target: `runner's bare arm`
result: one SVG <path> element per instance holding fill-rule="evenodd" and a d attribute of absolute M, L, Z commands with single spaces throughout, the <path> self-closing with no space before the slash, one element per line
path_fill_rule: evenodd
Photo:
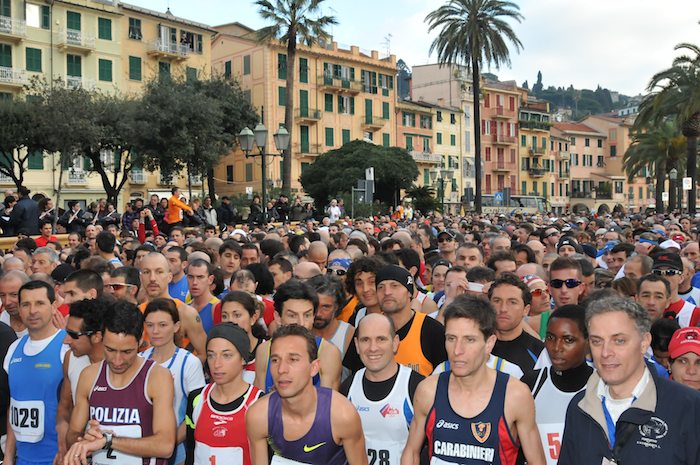
<path fill-rule="evenodd" d="M 256 351 L 255 358 L 256 368 L 256 372 L 254 381 L 254 385 L 265 392 L 265 383 L 267 371 L 268 355 L 269 346 L 270 342 L 266 341 L 259 345 Z"/>
<path fill-rule="evenodd" d="M 16 441 L 15 436 L 10 423 L 11 413 L 8 408 L 7 419 L 8 417 L 7 426 L 7 434 L 4 455 L 5 453 L 5 457 L 3 461 L 3 465 L 14 465 L 15 461 L 16 449 Z"/>
<path fill-rule="evenodd" d="M 204 363 L 206 360 L 206 338 L 207 336 L 202 325 L 198 312 L 192 307 L 188 305 L 183 305 L 179 310 L 183 328 L 187 338 L 189 339 L 195 351 L 198 358 Z"/>
<path fill-rule="evenodd" d="M 321 386 L 330 388 L 336 391 L 340 388 L 340 378 L 342 370 L 342 363 L 340 353 L 337 347 L 325 340 L 319 353 L 320 371 L 320 382 Z"/>
<path fill-rule="evenodd" d="M 339 444 L 342 444 L 349 465 L 368 465 L 368 460 L 366 450 L 365 441 L 360 418 L 354 406 L 343 396 L 337 392 L 333 392 L 331 407 L 331 420 L 334 440 Z"/>
<path fill-rule="evenodd" d="M 546 461 L 538 429 L 535 418 L 535 407 L 534 400 L 530 391 L 525 384 L 511 377 L 508 383 L 506 399 L 505 412 L 506 418 L 512 418 L 515 426 L 515 432 L 520 443 L 528 465 L 545 465 Z"/>
<path fill-rule="evenodd" d="M 58 439 L 58 451 L 54 463 L 62 463 L 64 454 L 67 450 L 66 437 L 69 427 L 71 411 L 73 407 L 71 384 L 68 375 L 68 364 L 70 357 L 70 351 L 65 354 L 63 365 L 63 381 L 60 392 L 56 420 L 56 428 Z"/>
<path fill-rule="evenodd" d="M 425 425 L 428 413 L 434 401 L 437 382 L 437 376 L 432 376 L 425 379 L 417 386 L 413 402 L 414 412 L 414 416 L 410 426 L 407 442 L 401 457 L 401 465 L 420 465 L 420 454 L 425 438 Z"/>
<path fill-rule="evenodd" d="M 250 447 L 251 461 L 252 465 L 269 465 L 267 436 L 268 438 L 268 411 L 269 395 L 256 401 L 248 410 L 246 416 L 246 431 Z"/>
<path fill-rule="evenodd" d="M 76 391 L 76 401 L 71 414 L 69 426 L 66 436 L 66 446 L 69 450 L 73 445 L 84 432 L 89 419 L 89 396 L 91 387 L 94 383 L 101 365 L 97 364 L 86 367 L 80 375 Z"/>

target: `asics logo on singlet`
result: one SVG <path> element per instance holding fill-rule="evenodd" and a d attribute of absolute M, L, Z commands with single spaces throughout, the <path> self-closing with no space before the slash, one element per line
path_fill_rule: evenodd
<path fill-rule="evenodd" d="M 447 429 L 458 430 L 459 428 L 459 424 L 457 423 L 452 423 L 443 421 L 445 420 L 440 419 L 436 424 L 436 428 L 440 428 Z"/>
<path fill-rule="evenodd" d="M 108 386 L 96 386 L 93 388 L 93 392 L 106 392 L 108 388 L 106 387 Z"/>
<path fill-rule="evenodd" d="M 18 357 L 16 358 L 12 358 L 10 362 L 10 364 L 18 363 L 22 362 L 22 357 Z"/>

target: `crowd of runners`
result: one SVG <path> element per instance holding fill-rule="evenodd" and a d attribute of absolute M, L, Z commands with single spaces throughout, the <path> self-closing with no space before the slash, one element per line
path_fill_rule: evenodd
<path fill-rule="evenodd" d="M 131 224 L 88 222 L 72 229 L 63 245 L 50 226 L 38 236 L 20 235 L 0 260 L 0 350 L 4 369 L 0 374 L 0 428 L 4 464 L 37 465 L 225 465 L 310 464 L 318 465 L 519 464 L 700 464 L 700 258 L 698 218 L 668 215 L 509 215 L 423 216 L 414 212 L 368 218 L 348 218 L 334 202 L 331 217 L 265 225 L 257 222 L 183 225 L 189 206 L 166 200 L 166 219 L 160 226 L 143 200 L 130 203 Z"/>

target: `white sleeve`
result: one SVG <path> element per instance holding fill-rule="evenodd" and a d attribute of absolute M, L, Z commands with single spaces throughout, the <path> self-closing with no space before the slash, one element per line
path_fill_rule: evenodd
<path fill-rule="evenodd" d="M 3 368 L 6 373 L 8 373 L 10 361 L 19 343 L 22 338 L 18 338 L 10 345 L 7 352 L 3 362 Z"/>
<path fill-rule="evenodd" d="M 185 398 L 194 390 L 205 386 L 205 381 L 202 364 L 199 358 L 191 354 L 186 360 L 184 367 L 184 384 Z"/>

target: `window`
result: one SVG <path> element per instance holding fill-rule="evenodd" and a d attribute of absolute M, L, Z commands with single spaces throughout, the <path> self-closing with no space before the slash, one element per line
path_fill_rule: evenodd
<path fill-rule="evenodd" d="M 614 141 L 618 140 L 617 139 L 617 130 L 615 129 L 610 129 L 609 132 L 609 140 Z"/>
<path fill-rule="evenodd" d="M 302 162 L 300 166 L 301 170 L 301 174 L 303 175 L 311 165 L 311 163 L 306 162 Z"/>
<path fill-rule="evenodd" d="M 602 141 L 603 143 L 602 139 L 597 139 L 597 146 L 598 148 L 602 148 Z"/>
<path fill-rule="evenodd" d="M 491 123 L 493 122 L 486 120 L 482 120 L 482 131 L 484 135 L 490 135 L 491 133 Z"/>
<path fill-rule="evenodd" d="M 406 138 L 406 150 L 411 151 L 413 150 L 413 137 L 407 135 Z"/>
<path fill-rule="evenodd" d="M 278 88 L 278 105 L 283 106 L 285 106 L 286 102 L 286 88 L 281 86 L 279 87 Z"/>
<path fill-rule="evenodd" d="M 37 49 L 28 47 L 26 49 L 26 70 L 36 72 L 42 72 L 42 53 L 41 49 Z"/>
<path fill-rule="evenodd" d="M 547 145 L 547 141 L 546 137 L 542 137 L 541 142 L 541 147 L 542 149 L 546 149 Z"/>
<path fill-rule="evenodd" d="M 245 176 L 246 182 L 251 182 L 253 179 L 253 164 L 251 163 L 246 163 L 245 166 Z"/>
<path fill-rule="evenodd" d="M 490 162 L 491 160 L 491 147 L 486 147 L 485 150 L 485 161 Z"/>
<path fill-rule="evenodd" d="M 377 81 L 377 73 L 372 71 L 362 70 L 361 73 L 361 80 L 363 87 L 364 92 L 375 94 L 379 93 L 378 92 Z"/>
<path fill-rule="evenodd" d="M 334 145 L 334 132 L 333 128 L 325 128 L 325 145 L 328 147 L 333 147 Z"/>
<path fill-rule="evenodd" d="M 136 18 L 129 18 L 129 39 L 138 40 L 142 40 L 141 20 Z"/>
<path fill-rule="evenodd" d="M 521 192 L 522 194 L 526 194 L 527 192 L 527 183 L 526 181 L 522 181 L 521 184 Z"/>
<path fill-rule="evenodd" d="M 354 114 L 355 109 L 354 108 L 354 97 L 338 95 L 338 112 L 342 114 Z"/>
<path fill-rule="evenodd" d="M 429 153 L 430 151 L 430 139 L 428 138 L 423 138 L 423 152 L 425 153 Z"/>
<path fill-rule="evenodd" d="M 67 57 L 67 75 L 73 77 L 82 77 L 81 60 L 81 56 L 68 54 Z"/>
<path fill-rule="evenodd" d="M 597 159 L 597 167 L 603 167 L 605 166 L 604 157 L 602 156 L 598 156 Z"/>
<path fill-rule="evenodd" d="M 187 67 L 186 70 L 186 78 L 187 82 L 192 82 L 197 81 L 198 77 L 198 73 L 196 68 L 191 67 Z"/>
<path fill-rule="evenodd" d="M 286 79 L 287 75 L 287 58 L 286 54 L 278 54 L 278 79 Z"/>
<path fill-rule="evenodd" d="M 349 142 L 350 142 L 351 135 L 351 131 L 348 129 L 342 129 L 342 143 L 343 145 Z"/>
<path fill-rule="evenodd" d="M 617 149 L 616 145 L 612 145 L 611 147 L 610 145 L 610 156 L 612 157 L 616 157 L 617 155 Z"/>
<path fill-rule="evenodd" d="M 385 147 L 389 147 L 390 145 L 390 134 L 386 133 L 383 133 L 382 136 L 382 145 Z"/>
<path fill-rule="evenodd" d="M 450 116 L 450 123 L 452 124 L 456 124 L 456 115 L 453 113 L 451 113 Z"/>
<path fill-rule="evenodd" d="M 426 185 L 430 185 L 430 171 L 429 169 L 425 169 L 423 173 L 423 184 Z"/>
<path fill-rule="evenodd" d="M 247 101 L 248 103 L 252 103 L 252 98 L 251 91 L 250 89 L 247 89 L 243 90 L 243 96 L 246 102 Z"/>
<path fill-rule="evenodd" d="M 639 197 L 637 198 L 642 199 L 643 199 L 643 193 L 644 195 L 643 188 L 644 187 L 639 187 L 638 189 Z"/>
<path fill-rule="evenodd" d="M 570 140 L 570 144 L 571 146 L 575 146 L 576 144 L 576 139 L 575 137 L 571 137 Z"/>
<path fill-rule="evenodd" d="M 243 58 L 243 75 L 249 75 L 251 72 L 251 56 L 246 54 Z"/>
<path fill-rule="evenodd" d="M 162 61 L 158 63 L 159 67 L 159 77 L 160 79 L 169 78 L 171 74 L 171 68 L 170 63 Z"/>
<path fill-rule="evenodd" d="M 621 181 L 615 181 L 615 193 L 618 194 L 622 194 L 623 192 L 623 182 Z"/>
<path fill-rule="evenodd" d="M 25 16 L 27 26 L 45 29 L 50 29 L 50 9 L 48 5 L 37 5 L 29 3 L 26 3 Z"/>
<path fill-rule="evenodd" d="M 180 45 L 186 46 L 189 52 L 192 52 L 200 54 L 203 53 L 203 37 L 201 34 L 197 34 L 184 30 L 180 30 Z"/>
<path fill-rule="evenodd" d="M 522 147 L 526 147 L 527 143 L 527 136 L 525 135 L 521 135 L 521 145 Z"/>
<path fill-rule="evenodd" d="M 333 112 L 333 95 L 331 94 L 324 94 L 324 110 L 327 112 Z"/>
<path fill-rule="evenodd" d="M 437 132 L 439 133 L 436 133 L 436 141 L 437 145 L 442 145 L 442 136 L 443 136 L 441 132 Z"/>
<path fill-rule="evenodd" d="M 590 145 L 590 138 L 585 138 L 585 147 L 589 147 Z"/>
<path fill-rule="evenodd" d="M 451 146 L 456 146 L 456 135 L 452 134 L 450 136 L 450 142 Z"/>
<path fill-rule="evenodd" d="M 142 77 L 142 61 L 140 57 L 133 56 L 129 56 L 129 80 L 141 81 Z"/>
<path fill-rule="evenodd" d="M 390 117 L 390 106 L 389 102 L 382 102 L 382 119 L 389 119 Z"/>
<path fill-rule="evenodd" d="M 28 169 L 33 170 L 44 170 L 44 156 L 43 151 L 39 150 L 38 151 L 34 151 L 29 154 L 28 159 Z"/>
<path fill-rule="evenodd" d="M 409 127 L 415 127 L 416 125 L 416 115 L 413 113 L 402 112 L 403 120 L 403 125 Z"/>
<path fill-rule="evenodd" d="M 310 153 L 309 132 L 309 126 L 300 125 L 300 143 L 301 153 Z"/>
<path fill-rule="evenodd" d="M 230 79 L 232 75 L 232 63 L 229 59 L 229 61 L 226 61 L 224 65 L 224 76 L 226 79 Z"/>
<path fill-rule="evenodd" d="M 112 60 L 98 59 L 98 79 L 101 81 L 112 82 Z"/>
<path fill-rule="evenodd" d="M 431 116 L 427 115 L 420 115 L 420 127 L 423 129 L 431 129 L 432 127 L 432 120 Z"/>
<path fill-rule="evenodd" d="M 443 118 L 442 116 L 442 112 L 441 111 L 437 111 L 436 114 L 437 122 L 442 122 Z"/>
<path fill-rule="evenodd" d="M 99 17 L 98 20 L 98 38 L 104 40 L 112 40 L 112 23 L 111 19 Z"/>
<path fill-rule="evenodd" d="M 75 12 L 71 11 L 67 11 L 67 29 L 78 31 L 82 30 L 81 29 L 81 17 L 80 13 Z"/>
<path fill-rule="evenodd" d="M 231 185 L 234 181 L 234 169 L 233 165 L 227 165 L 226 168 L 226 182 Z"/>
<path fill-rule="evenodd" d="M 308 60 L 305 58 L 300 58 L 299 61 L 299 70 L 300 82 L 303 83 L 308 83 Z"/>

